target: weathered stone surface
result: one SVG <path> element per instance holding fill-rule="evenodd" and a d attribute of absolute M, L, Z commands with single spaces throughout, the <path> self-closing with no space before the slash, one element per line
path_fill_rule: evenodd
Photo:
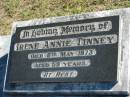
<path fill-rule="evenodd" d="M 9 35 L 7 36 L 0 36 L 0 58 L 7 54 L 9 52 L 10 40 L 10 36 Z"/>

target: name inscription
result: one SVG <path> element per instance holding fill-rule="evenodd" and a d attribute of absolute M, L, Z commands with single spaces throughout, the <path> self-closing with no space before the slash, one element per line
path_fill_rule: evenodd
<path fill-rule="evenodd" d="M 16 51 L 32 50 L 44 49 L 57 48 L 69 47 L 84 46 L 97 45 L 112 44 L 116 43 L 117 41 L 117 35 L 115 34 L 111 34 L 113 35 L 104 35 L 100 36 L 84 37 L 75 38 L 67 39 L 62 39 L 58 40 L 60 39 L 54 40 L 39 41 L 33 42 L 28 42 L 20 43 L 16 43 L 14 49 Z"/>

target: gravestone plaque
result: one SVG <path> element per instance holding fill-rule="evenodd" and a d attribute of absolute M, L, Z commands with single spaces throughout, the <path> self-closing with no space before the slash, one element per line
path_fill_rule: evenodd
<path fill-rule="evenodd" d="M 11 66 L 9 78 L 9 83 L 24 82 L 79 82 L 106 82 L 117 81 L 117 77 L 118 45 L 119 22 L 119 16 L 113 16 L 109 17 L 97 18 L 91 19 L 87 19 L 75 21 L 62 22 L 43 25 L 20 27 L 16 28 L 16 31 L 12 38 L 11 45 L 11 49 L 10 53 L 11 57 L 9 59 L 9 63 Z"/>
<path fill-rule="evenodd" d="M 5 78 L 3 91 L 7 93 L 19 93 L 38 94 L 40 93 L 49 95 L 53 94 L 74 95 L 128 95 L 129 93 L 129 82 L 130 84 L 129 75 L 130 68 L 129 63 L 129 52 L 130 30 L 129 26 L 130 10 L 129 8 L 127 9 L 121 9 L 90 13 L 74 15 L 70 16 L 56 17 L 51 18 L 34 20 L 17 22 L 13 24 L 12 31 L 13 32 L 10 45 L 10 52 L 9 52 Z"/>

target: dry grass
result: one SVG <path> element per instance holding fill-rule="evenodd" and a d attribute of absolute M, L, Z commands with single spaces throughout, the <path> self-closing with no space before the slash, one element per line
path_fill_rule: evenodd
<path fill-rule="evenodd" d="M 70 15 L 80 13 L 88 12 L 93 11 L 97 11 L 113 9 L 119 8 L 130 7 L 130 1 L 128 0 L 1 0 L 0 3 L 0 35 L 5 35 L 10 34 L 11 26 L 12 22 L 20 20 L 27 20 L 37 18 L 42 18 L 56 16 Z"/>

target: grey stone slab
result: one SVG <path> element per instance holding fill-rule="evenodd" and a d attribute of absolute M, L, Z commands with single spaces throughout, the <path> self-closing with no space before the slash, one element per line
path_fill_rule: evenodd
<path fill-rule="evenodd" d="M 7 54 L 9 51 L 10 37 L 10 35 L 6 36 L 0 36 L 0 58 Z"/>

